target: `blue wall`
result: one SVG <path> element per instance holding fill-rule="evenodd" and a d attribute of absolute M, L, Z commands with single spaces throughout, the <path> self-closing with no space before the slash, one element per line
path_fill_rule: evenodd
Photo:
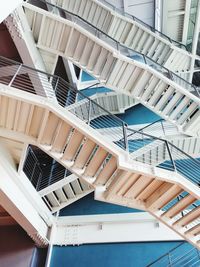
<path fill-rule="evenodd" d="M 99 201 L 94 200 L 94 196 L 93 193 L 92 193 L 66 207 L 60 211 L 60 216 L 65 216 L 80 215 L 84 215 L 101 214 L 128 213 L 137 212 L 138 210 L 125 207 L 117 205 L 115 205 Z"/>
<path fill-rule="evenodd" d="M 142 242 L 140 243 L 135 243 L 101 244 L 86 245 L 76 246 L 70 246 L 64 247 L 54 246 L 51 261 L 51 267 L 116 267 L 145 267 L 145 266 L 169 251 L 171 249 L 177 246 L 181 242 L 152 242 L 146 243 Z"/>

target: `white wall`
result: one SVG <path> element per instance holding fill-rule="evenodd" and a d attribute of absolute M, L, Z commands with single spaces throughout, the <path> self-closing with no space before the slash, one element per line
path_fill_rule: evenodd
<path fill-rule="evenodd" d="M 5 0 L 7 1 L 3 1 L 3 3 L 1 3 L 0 14 L 0 24 L 16 7 L 23 1 L 21 0 Z"/>
<path fill-rule="evenodd" d="M 137 17 L 142 20 L 148 24 L 152 26 L 154 26 L 154 0 L 124 0 L 124 8 L 125 12 L 129 13 Z"/>

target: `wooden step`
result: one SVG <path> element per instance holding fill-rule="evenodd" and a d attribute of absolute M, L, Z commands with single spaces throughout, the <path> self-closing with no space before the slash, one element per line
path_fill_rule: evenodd
<path fill-rule="evenodd" d="M 84 138 L 84 135 L 77 130 L 75 129 L 69 140 L 69 141 L 63 155 L 62 160 L 70 160 L 70 162 L 74 158 L 76 153 L 82 142 Z"/>
<path fill-rule="evenodd" d="M 162 185 L 146 200 L 146 207 L 152 211 L 152 210 L 156 210 L 160 209 L 164 206 L 169 202 L 183 191 L 179 186 L 170 183 L 166 183 Z"/>
<path fill-rule="evenodd" d="M 125 193 L 125 197 L 131 198 L 135 198 L 153 181 L 153 178 L 152 177 L 142 176 L 132 185 L 132 187 Z"/>
<path fill-rule="evenodd" d="M 187 225 L 197 219 L 200 218 L 200 206 L 196 208 L 195 208 L 184 216 L 175 222 L 173 224 L 174 227 L 182 227 Z"/>
<path fill-rule="evenodd" d="M 141 176 L 141 174 L 136 173 L 132 173 L 134 174 L 131 174 L 127 180 L 126 180 L 117 193 L 119 195 L 125 195 L 126 193 L 132 186 Z"/>
<path fill-rule="evenodd" d="M 52 141 L 52 146 L 51 151 L 54 152 L 63 153 L 65 146 L 67 142 L 69 136 L 72 130 L 72 127 L 63 121 L 61 121 L 59 127 L 58 125 L 58 130 L 56 135 L 55 136 L 53 143 Z"/>
<path fill-rule="evenodd" d="M 108 154 L 109 153 L 102 148 L 98 148 L 98 149 L 91 160 L 90 161 L 84 173 L 84 176 L 94 177 L 96 173 L 102 164 L 103 162 L 106 158 Z"/>
<path fill-rule="evenodd" d="M 165 212 L 161 215 L 161 217 L 172 218 L 181 212 L 189 206 L 196 201 L 196 198 L 191 195 L 187 195 L 187 196 L 178 201 L 178 202 Z"/>
<path fill-rule="evenodd" d="M 194 226 L 188 230 L 183 234 L 187 235 L 191 235 L 196 236 L 200 234 L 200 224 L 198 224 Z"/>
<path fill-rule="evenodd" d="M 73 167 L 74 168 L 82 169 L 85 165 L 89 159 L 91 155 L 91 154 L 96 146 L 96 144 L 92 141 L 90 139 L 86 139 L 86 140 L 83 145 L 76 159 L 75 160 Z"/>
<path fill-rule="evenodd" d="M 141 193 L 137 195 L 136 199 L 140 200 L 144 200 L 143 201 L 147 199 L 148 197 L 149 199 L 149 196 L 153 194 L 153 192 L 157 190 L 163 183 L 164 185 L 164 182 L 162 181 L 156 180 L 154 179 L 150 184 L 146 186 L 146 187 Z"/>
<path fill-rule="evenodd" d="M 97 177 L 95 183 L 97 185 L 105 185 L 106 183 L 116 170 L 117 168 L 117 160 L 116 158 L 112 156 L 109 160 L 107 164 L 104 167 L 100 173 Z"/>

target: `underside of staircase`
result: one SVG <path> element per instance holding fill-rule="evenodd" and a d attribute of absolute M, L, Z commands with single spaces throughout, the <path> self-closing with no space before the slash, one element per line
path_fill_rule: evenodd
<path fill-rule="evenodd" d="M 63 8 L 53 7 L 55 14 L 27 3 L 22 5 L 37 47 L 40 51 L 69 59 L 76 65 L 99 80 L 101 84 L 121 94 L 124 102 L 120 104 L 119 96 L 114 92 L 103 95 L 95 95 L 90 99 L 86 97 L 78 98 L 80 93 L 61 78 L 38 71 L 13 62 L 9 67 L 14 67 L 12 74 L 4 73 L 6 59 L 0 60 L 0 136 L 17 143 L 35 146 L 45 153 L 71 173 L 58 181 L 38 190 L 38 193 L 53 214 L 55 212 L 95 190 L 95 199 L 147 211 L 196 247 L 200 249 L 200 163 L 198 159 L 200 149 L 198 138 L 200 131 L 199 91 L 196 87 L 188 83 L 172 72 L 188 72 L 191 62 L 191 55 L 157 33 L 135 21 L 120 15 L 94 0 L 75 1 L 59 0 L 54 2 Z M 168 141 L 151 135 L 143 131 L 130 129 L 126 123 L 112 115 L 121 112 L 138 102 L 140 102 L 166 120 L 177 126 L 179 131 L 190 136 L 177 145 L 177 140 L 168 138 Z M 106 110 L 108 98 L 110 106 L 109 112 Z M 115 110 L 117 101 L 119 107 Z M 49 90 L 49 94 L 43 94 Z"/>
<path fill-rule="evenodd" d="M 187 163 L 187 157 L 183 155 L 180 160 L 186 161 L 183 165 L 187 168 L 188 164 L 196 168 L 196 180 L 193 180 L 192 174 L 188 173 L 181 173 L 180 162 L 176 162 L 177 166 L 177 170 L 167 170 L 161 166 L 157 167 L 141 162 L 135 161 L 128 152 L 124 142 L 112 143 L 108 137 L 102 138 L 101 134 L 89 124 L 85 122 L 61 105 L 53 98 L 49 99 L 43 96 L 34 95 L 30 82 L 27 78 L 23 79 L 18 68 L 18 72 L 12 77 L 5 77 L 1 78 L 1 99 L 0 126 L 1 124 L 0 136 L 8 138 L 17 141 L 29 143 L 38 147 L 66 168 L 86 182 L 90 187 L 95 189 L 95 199 L 140 209 L 147 211 L 164 223 L 194 245 L 199 248 L 199 221 L 200 209 L 198 202 L 200 195 L 198 183 L 199 179 L 197 174 L 200 168 L 199 162 L 192 159 Z M 59 193 L 54 191 L 49 195 L 50 202 L 62 206 L 64 191 L 61 186 Z M 52 76 L 50 76 L 51 83 L 55 84 Z M 66 82 L 65 89 L 69 86 Z M 34 73 L 36 78 L 38 73 Z"/>
<path fill-rule="evenodd" d="M 140 62 L 133 59 L 138 56 L 126 49 L 125 55 L 123 49 L 117 50 L 116 43 L 104 36 L 100 39 L 93 34 L 86 30 L 78 24 L 62 18 L 32 5 L 26 4 L 24 8 L 31 29 L 38 48 L 57 54 L 70 60 L 75 64 L 89 73 L 99 80 L 104 85 L 109 88 L 136 98 L 140 102 L 163 118 L 178 126 L 179 130 L 190 135 L 195 136 L 199 136 L 199 121 L 200 116 L 198 92 L 195 87 L 161 66 L 157 66 L 150 59 Z M 129 57 L 133 54 L 132 59 Z"/>

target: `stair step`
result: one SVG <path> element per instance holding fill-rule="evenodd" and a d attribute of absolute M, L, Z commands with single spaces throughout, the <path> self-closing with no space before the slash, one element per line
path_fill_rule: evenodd
<path fill-rule="evenodd" d="M 141 176 L 132 186 L 132 187 L 126 192 L 125 197 L 129 198 L 133 198 L 133 199 L 137 197 L 152 181 L 153 179 L 154 178 L 150 177 Z"/>
<path fill-rule="evenodd" d="M 165 183 L 159 187 L 150 197 L 146 199 L 146 205 L 149 210 L 158 210 L 162 208 L 163 207 L 174 198 L 180 194 L 183 191 L 179 186 L 171 184 L 172 183 Z"/>
<path fill-rule="evenodd" d="M 184 210 L 193 203 L 195 202 L 196 198 L 191 195 L 187 195 L 187 196 L 178 201 L 178 202 L 165 212 L 161 215 L 161 217 L 172 218 L 174 217 Z"/>
<path fill-rule="evenodd" d="M 109 160 L 107 164 L 104 167 L 100 173 L 97 177 L 95 183 L 95 185 L 105 185 L 106 183 L 116 170 L 117 168 L 117 162 L 116 158 L 112 156 Z"/>
<path fill-rule="evenodd" d="M 175 222 L 174 221 L 173 226 L 177 228 L 178 227 L 182 227 L 187 225 L 192 222 L 198 218 L 200 218 L 200 206 L 196 208 L 191 211 Z"/>
<path fill-rule="evenodd" d="M 63 155 L 62 160 L 69 160 L 69 161 L 73 160 L 74 157 L 84 138 L 84 135 L 79 132 L 79 131 L 75 129 L 71 136 L 66 148 Z"/>
<path fill-rule="evenodd" d="M 93 156 L 93 157 L 90 161 L 84 173 L 84 176 L 87 176 L 94 177 L 96 173 L 102 164 L 103 162 L 106 158 L 108 154 L 104 149 L 100 147 Z"/>
<path fill-rule="evenodd" d="M 85 165 L 89 159 L 96 146 L 96 144 L 92 141 L 88 139 L 87 138 L 81 149 L 76 159 L 75 160 L 73 167 L 76 168 L 80 169 L 84 168 Z"/>

